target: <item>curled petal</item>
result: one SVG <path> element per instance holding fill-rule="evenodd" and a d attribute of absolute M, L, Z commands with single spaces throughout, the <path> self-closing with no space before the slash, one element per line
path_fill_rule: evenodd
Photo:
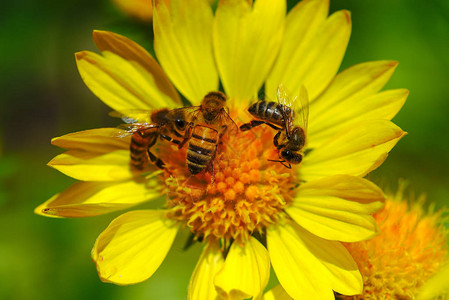
<path fill-rule="evenodd" d="M 252 236 L 243 246 L 238 243 L 234 242 L 226 258 L 223 268 L 217 274 L 215 278 L 215 284 L 221 296 L 227 299 L 245 299 L 261 295 L 268 281 L 270 268 L 269 256 L 267 251 L 264 246 L 254 238 Z"/>
<path fill-rule="evenodd" d="M 70 150 L 57 156 L 50 161 L 48 165 L 69 176 L 76 179 L 86 181 L 116 181 L 129 179 L 137 175 L 137 171 L 131 170 L 129 163 L 129 150 L 119 150 L 104 154 L 92 153 L 79 150 Z"/>
<path fill-rule="evenodd" d="M 77 182 L 62 192 L 54 196 L 36 208 L 34 213 L 49 217 L 61 217 L 74 218 L 95 216 L 131 207 L 138 204 L 157 198 L 161 194 L 154 188 L 149 190 L 148 185 L 157 185 L 159 182 L 149 182 L 126 181 L 122 182 Z"/>
<path fill-rule="evenodd" d="M 59 137 L 53 138 L 51 142 L 52 144 L 65 149 L 74 150 L 80 150 L 93 153 L 106 153 L 118 150 L 129 149 L 130 138 L 117 138 L 121 131 L 116 128 L 100 128 L 96 129 L 88 130 L 72 133 Z"/>
<path fill-rule="evenodd" d="M 214 284 L 214 279 L 216 274 L 222 267 L 224 263 L 223 255 L 219 248 L 218 242 L 209 242 L 207 246 L 204 250 L 197 264 L 190 280 L 187 299 L 193 300 L 198 299 L 216 299 L 217 295 L 218 295 Z"/>
<path fill-rule="evenodd" d="M 162 262 L 167 254 L 175 238 L 178 228 L 174 222 L 166 218 L 165 211 L 161 211 L 141 210 L 128 212 L 114 219 L 106 229 L 97 239 L 91 253 L 92 258 L 95 263 L 101 280 L 105 282 L 109 282 L 121 285 L 127 285 L 141 282 L 149 278 L 155 272 Z"/>
<path fill-rule="evenodd" d="M 97 97 L 114 110 L 123 112 L 124 111 L 134 109 L 155 109 L 163 107 L 176 107 L 181 103 L 177 95 L 166 78 L 162 70 L 150 55 L 138 45 L 130 40 L 112 33 L 107 33 L 109 40 L 105 41 L 101 39 L 98 41 L 99 47 L 102 51 L 103 56 L 97 54 L 89 51 L 76 52 L 75 56 L 79 72 L 84 82 Z M 136 50 L 136 52 L 145 53 L 144 57 L 135 58 L 133 55 L 140 55 L 135 53 L 127 53 L 132 50 L 123 49 L 124 45 Z M 94 36 L 97 41 L 100 37 L 105 39 L 106 33 L 102 32 L 95 32 Z M 111 37 L 116 38 L 113 42 L 121 43 L 121 46 L 113 44 L 114 48 L 106 42 L 111 42 Z M 139 63 L 148 59 L 147 66 L 143 66 Z"/>
<path fill-rule="evenodd" d="M 135 69 L 141 71 L 140 66 L 149 74 L 143 74 L 148 80 L 148 91 L 151 91 L 151 98 L 144 99 L 149 103 L 151 107 L 157 108 L 164 107 L 176 107 L 181 105 L 180 97 L 165 73 L 157 62 L 143 47 L 131 40 L 121 35 L 112 32 L 95 30 L 93 33 L 93 39 L 99 50 L 106 56 L 105 52 L 110 52 L 115 54 L 129 62 Z"/>

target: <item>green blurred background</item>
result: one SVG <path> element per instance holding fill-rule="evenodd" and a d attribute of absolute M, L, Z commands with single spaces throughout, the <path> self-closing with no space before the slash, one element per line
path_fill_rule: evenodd
<path fill-rule="evenodd" d="M 107 116 L 109 109 L 86 88 L 78 75 L 73 53 L 82 50 L 96 50 L 90 36 L 93 29 L 111 30 L 128 36 L 147 48 L 151 47 L 151 25 L 137 22 L 127 17 L 107 0 L 91 1 L 18 0 L 14 1 L 2 1 L 0 8 L 0 85 L 1 89 L 0 168 L 0 299 L 184 299 L 189 278 L 202 247 L 195 246 L 186 252 L 182 251 L 185 236 L 179 237 L 162 266 L 149 281 L 133 286 L 120 287 L 100 282 L 90 258 L 90 250 L 97 236 L 118 213 L 86 219 L 52 219 L 32 214 L 35 207 L 71 184 L 73 180 L 46 166 L 47 161 L 62 151 L 49 144 L 52 137 L 86 129 L 116 125 L 116 121 Z M 342 68 L 364 61 L 388 59 L 398 60 L 400 65 L 386 88 L 409 88 L 411 93 L 405 106 L 395 119 L 396 123 L 409 133 L 394 149 L 385 163 L 369 176 L 384 187 L 395 189 L 399 178 L 408 179 L 410 189 L 416 194 L 426 193 L 429 201 L 440 207 L 444 206 L 449 198 L 449 127 L 447 123 L 449 115 L 449 2 L 445 0 L 426 1 L 390 0 L 367 1 L 353 0 L 336 0 L 331 2 L 331 12 L 345 8 L 352 12 L 353 32 Z M 296 1 L 289 1 L 290 8 Z"/>

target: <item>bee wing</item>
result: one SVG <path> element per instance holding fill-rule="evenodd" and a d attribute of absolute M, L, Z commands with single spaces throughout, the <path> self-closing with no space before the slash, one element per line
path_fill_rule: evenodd
<path fill-rule="evenodd" d="M 294 125 L 303 128 L 306 133 L 308 125 L 309 107 L 308 93 L 304 85 L 301 86 L 298 97 L 289 97 L 288 93 L 287 93 L 283 84 L 280 84 L 278 88 L 277 93 L 278 102 L 288 107 L 291 109 L 288 115 L 284 115 L 284 119 L 289 119 L 293 122 L 286 122 L 287 132 L 293 129 L 289 127 Z"/>
<path fill-rule="evenodd" d="M 226 106 L 226 108 L 221 116 L 221 120 L 222 124 L 226 124 L 227 126 L 228 133 L 235 135 L 236 134 L 239 132 L 239 128 L 232 118 L 231 118 L 229 114 L 229 110 Z"/>
<path fill-rule="evenodd" d="M 190 106 L 188 107 L 177 108 L 170 111 L 172 112 L 166 116 L 172 121 L 176 121 L 179 116 L 182 115 L 186 122 L 191 122 L 192 120 L 196 115 L 199 111 L 200 106 Z"/>
<path fill-rule="evenodd" d="M 296 108 L 297 106 L 296 97 L 292 98 L 289 96 L 283 84 L 279 84 L 277 91 L 277 99 L 279 104 L 281 104 L 286 107 L 290 108 L 290 111 L 283 110 L 282 112 L 284 117 L 285 122 L 284 126 L 285 126 L 287 132 L 291 132 L 292 121 L 294 121 L 295 117 Z"/>
<path fill-rule="evenodd" d="M 308 122 L 309 112 L 309 101 L 308 94 L 307 90 L 304 85 L 302 85 L 299 92 L 299 96 L 298 96 L 296 101 L 295 102 L 296 106 L 294 108 L 295 114 L 296 116 L 294 120 L 294 124 L 303 128 L 304 132 L 307 133 Z"/>
<path fill-rule="evenodd" d="M 136 110 L 115 111 L 110 112 L 108 116 L 121 118 L 124 122 L 128 124 L 137 123 L 149 123 L 150 121 L 152 110 L 142 110 L 134 109 Z"/>
<path fill-rule="evenodd" d="M 121 130 L 114 136 L 117 137 L 122 138 L 133 134 L 138 131 L 152 129 L 156 130 L 161 127 L 160 125 L 141 122 L 143 123 L 123 124 L 122 124 L 116 127 Z"/>

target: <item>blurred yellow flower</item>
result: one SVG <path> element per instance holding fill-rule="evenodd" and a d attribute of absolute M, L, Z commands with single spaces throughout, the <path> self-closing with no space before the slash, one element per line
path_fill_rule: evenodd
<path fill-rule="evenodd" d="M 82 78 L 91 91 L 114 110 L 173 108 L 181 106 L 179 92 L 193 105 L 198 105 L 208 92 L 218 90 L 220 80 L 227 96 L 231 116 L 237 123 L 247 119 L 244 112 L 264 83 L 266 99 L 275 99 L 277 86 L 282 83 L 292 95 L 298 95 L 303 85 L 308 90 L 310 115 L 305 158 L 299 166 L 288 169 L 280 164 L 266 161 L 276 153 L 272 140 L 275 132 L 270 128 L 261 128 L 227 137 L 216 153 L 214 182 L 209 174 L 190 175 L 185 164 L 185 148 L 177 151 L 167 143 L 159 143 L 154 151 L 168 166 L 163 172 L 151 165 L 142 172 L 129 167 L 129 138 L 116 138 L 119 129 L 105 128 L 78 132 L 53 139 L 51 143 L 69 150 L 50 161 L 49 165 L 80 181 L 36 208 L 38 214 L 55 217 L 87 217 L 127 208 L 168 194 L 166 209 L 130 211 L 116 218 L 98 238 L 91 253 L 102 281 L 123 285 L 144 281 L 151 276 L 163 261 L 180 227 L 187 227 L 196 238 L 206 245 L 192 276 L 188 291 L 188 299 L 212 299 L 218 295 L 231 299 L 242 299 L 260 296 L 268 282 L 270 262 L 283 288 L 294 298 L 333 299 L 333 291 L 347 295 L 359 294 L 362 290 L 362 279 L 355 262 L 341 243 L 365 240 L 377 234 L 378 229 L 372 215 L 382 207 L 385 196 L 378 187 L 361 177 L 379 166 L 393 147 L 405 133 L 390 121 L 403 105 L 408 94 L 404 89 L 381 91 L 398 64 L 389 60 L 358 64 L 337 74 L 350 36 L 351 23 L 348 11 L 339 11 L 328 17 L 329 2 L 325 0 L 308 0 L 300 2 L 285 17 L 286 1 L 257 0 L 253 6 L 247 1 L 221 0 L 215 14 L 206 0 L 183 1 L 173 0 L 168 8 L 163 1 L 156 1 L 154 8 L 154 46 L 160 65 L 141 47 L 127 38 L 110 32 L 95 31 L 93 37 L 102 55 L 87 51 L 76 53 L 77 65 Z"/>
<path fill-rule="evenodd" d="M 424 202 L 422 198 L 409 204 L 403 194 L 402 189 L 394 196 L 388 197 L 384 208 L 374 216 L 380 228 L 380 235 L 369 240 L 360 242 L 344 244 L 355 260 L 362 274 L 364 283 L 363 294 L 351 296 L 338 295 L 336 299 L 447 299 L 449 291 L 449 260 L 448 231 L 441 222 L 445 220 L 442 217 L 443 211 L 425 213 L 423 209 Z M 291 299 L 282 287 L 279 285 L 264 294 L 263 300 L 286 300 Z"/>
<path fill-rule="evenodd" d="M 130 16 L 138 19 L 145 22 L 148 22 L 152 20 L 153 10 L 152 4 L 152 0 L 113 0 L 114 4 L 121 10 Z M 167 4 L 169 3 L 169 0 L 166 0 Z"/>
<path fill-rule="evenodd" d="M 384 208 L 374 216 L 378 223 L 381 231 L 380 235 L 368 241 L 345 244 L 357 263 L 364 279 L 364 289 L 362 295 L 347 297 L 341 296 L 341 299 L 414 299 L 420 291 L 420 289 L 428 280 L 434 274 L 445 264 L 449 263 L 448 232 L 441 222 L 441 211 L 425 213 L 422 206 L 422 200 L 409 204 L 400 191 L 397 195 L 388 197 Z M 433 297 L 428 298 L 423 295 L 421 299 L 433 299 Z M 425 294 L 430 294 L 429 288 Z M 447 276 L 444 280 L 447 282 Z"/>

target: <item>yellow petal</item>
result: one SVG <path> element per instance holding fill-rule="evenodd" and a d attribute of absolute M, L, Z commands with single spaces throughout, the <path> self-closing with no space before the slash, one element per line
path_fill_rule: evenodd
<path fill-rule="evenodd" d="M 293 227 L 286 224 L 267 229 L 267 246 L 273 268 L 280 283 L 289 295 L 295 299 L 334 299 L 334 295 L 332 291 L 330 280 L 325 274 L 328 272 L 322 263 L 311 252 Z M 327 249 L 329 252 L 333 249 Z"/>
<path fill-rule="evenodd" d="M 356 263 L 345 247 L 340 242 L 325 240 L 314 235 L 296 224 L 292 224 L 292 226 L 310 252 L 324 265 L 328 272 L 323 275 L 329 276 L 332 289 L 337 292 L 346 295 L 362 294 L 363 284 L 363 280 Z"/>
<path fill-rule="evenodd" d="M 429 279 L 427 281 L 420 289 L 418 294 L 416 297 L 417 300 L 446 299 L 449 292 L 449 280 L 448 282 L 449 274 L 449 264 L 447 264 L 442 267 Z"/>
<path fill-rule="evenodd" d="M 281 284 L 290 296 L 296 299 L 334 299 L 332 289 L 340 293 L 347 295 L 354 295 L 362 292 L 363 283 L 362 278 L 355 262 L 346 249 L 338 242 L 325 240 L 310 233 L 292 222 L 287 220 L 285 224 L 275 227 L 269 229 L 267 233 L 267 244 L 272 264 L 278 278 Z"/>
<path fill-rule="evenodd" d="M 155 108 L 166 107 L 174 107 L 179 106 L 182 104 L 177 92 L 163 70 L 157 62 L 143 47 L 131 40 L 121 35 L 112 32 L 95 30 L 93 33 L 93 38 L 99 50 L 106 56 L 107 56 L 106 52 L 111 52 L 126 60 L 148 80 L 147 84 L 148 92 L 151 92 L 151 98 L 145 98 L 146 102 L 149 102 L 150 106 Z M 151 6 L 151 2 L 146 4 Z"/>
<path fill-rule="evenodd" d="M 367 120 L 367 118 L 376 119 L 391 119 L 401 107 L 408 93 L 404 90 L 400 90 L 379 96 L 373 96 L 387 83 L 397 66 L 397 62 L 391 61 L 376 61 L 359 64 L 351 67 L 338 74 L 325 91 L 318 99 L 311 104 L 310 109 L 309 132 L 311 147 L 315 147 L 318 143 L 322 141 L 319 137 L 327 136 L 333 132 L 328 133 L 327 130 L 335 132 L 342 128 L 332 129 L 336 126 L 347 126 L 341 122 L 353 122 L 355 118 Z M 388 103 L 388 101 L 393 101 L 393 103 Z"/>
<path fill-rule="evenodd" d="M 130 62 L 116 54 L 106 51 L 103 53 L 104 57 L 95 53 L 88 51 L 83 51 L 75 54 L 79 72 L 84 82 L 97 97 L 114 110 L 119 111 L 125 111 L 133 109 L 151 109 L 163 107 L 168 107 L 176 102 L 162 96 L 165 95 L 159 91 L 155 84 L 154 79 L 150 73 L 135 62 Z"/>
<path fill-rule="evenodd" d="M 54 196 L 36 208 L 34 212 L 39 215 L 51 217 L 66 217 L 70 218 L 87 217 L 105 214 L 110 212 L 127 208 L 151 200 L 162 195 L 155 189 L 148 188 L 148 181 L 143 182 L 133 181 L 125 181 L 123 182 L 77 182 L 62 192 Z M 151 182 L 149 186 L 157 184 L 157 182 Z"/>
<path fill-rule="evenodd" d="M 262 300 L 291 300 L 294 299 L 290 297 L 280 284 L 279 284 L 264 294 Z"/>
<path fill-rule="evenodd" d="M 290 217 L 303 227 L 312 233 L 324 239 L 351 242 L 361 241 L 372 237 L 378 233 L 378 228 L 374 219 L 371 215 L 382 208 L 385 197 L 382 190 L 368 180 L 357 177 L 345 175 L 338 175 L 308 182 L 301 185 L 295 198 L 292 205 L 286 211 Z"/>
<path fill-rule="evenodd" d="M 193 300 L 200 299 L 216 299 L 217 295 L 214 283 L 215 274 L 222 268 L 224 261 L 222 253 L 217 242 L 209 242 L 205 248 L 199 260 L 191 277 L 188 289 L 188 294 L 187 299 Z"/>
<path fill-rule="evenodd" d="M 215 66 L 212 49 L 212 32 L 213 12 L 208 2 L 204 0 L 194 0 L 190 1 L 180 0 L 171 0 L 169 9 L 165 2 L 160 0 L 154 2 L 154 14 L 153 18 L 154 34 L 154 47 L 159 61 L 169 77 L 178 89 L 192 104 L 197 105 L 207 93 L 218 89 L 218 75 Z"/>
<path fill-rule="evenodd" d="M 86 152 L 81 150 L 70 150 L 57 156 L 50 161 L 48 165 L 73 178 L 85 181 L 116 181 L 129 179 L 136 175 L 138 172 L 131 169 L 129 162 L 129 150 L 119 150 L 108 153 L 102 154 Z"/>
<path fill-rule="evenodd" d="M 226 299 L 245 299 L 261 295 L 268 281 L 270 273 L 270 264 L 268 252 L 262 244 L 251 236 L 244 246 L 234 242 L 226 258 L 223 268 L 219 271 L 215 277 L 215 285 L 221 296 Z"/>
<path fill-rule="evenodd" d="M 53 138 L 51 142 L 52 144 L 65 149 L 76 150 L 81 150 L 93 153 L 106 153 L 118 150 L 129 149 L 130 138 L 118 138 L 121 131 L 116 128 L 100 128 L 96 129 L 88 130 L 72 133 L 59 137 Z"/>
<path fill-rule="evenodd" d="M 390 90 L 368 96 L 362 97 L 355 96 L 346 98 L 331 106 L 332 108 L 319 115 L 315 115 L 310 119 L 310 123 L 308 135 L 311 142 L 309 147 L 318 147 L 322 142 L 351 124 L 359 122 L 363 120 L 382 119 L 391 120 L 401 108 L 409 94 L 408 90 L 401 89 Z M 313 112 L 313 104 L 311 109 Z"/>
<path fill-rule="evenodd" d="M 143 22 L 151 22 L 152 18 L 152 7 L 151 0 L 112 0 L 120 10 L 125 13 L 129 16 L 137 19 Z"/>
<path fill-rule="evenodd" d="M 166 211 L 160 211 L 143 210 L 128 212 L 114 219 L 108 227 L 100 235 L 97 239 L 91 253 L 93 259 L 96 264 L 97 270 L 101 280 L 105 282 L 109 282 L 121 285 L 127 285 L 141 282 L 151 277 L 162 262 L 167 254 L 172 244 L 178 230 L 175 222 L 166 218 Z"/>
<path fill-rule="evenodd" d="M 243 107 L 256 95 L 271 68 L 280 46 L 284 29 L 284 23 L 286 7 L 285 0 L 257 0 L 252 8 L 248 1 L 221 0 L 217 9 L 213 29 L 214 51 L 221 80 L 226 93 L 230 97 L 233 104 Z"/>
<path fill-rule="evenodd" d="M 315 99 L 327 86 L 337 72 L 347 47 L 351 31 L 351 21 L 349 11 L 338 11 L 326 19 L 329 4 L 327 0 L 318 0 L 316 1 L 303 1 L 290 11 L 287 17 L 285 37 L 283 41 L 279 55 L 272 72 L 270 74 L 266 83 L 266 91 L 268 96 L 274 96 L 279 83 L 283 83 L 292 94 L 298 94 L 300 86 L 305 85 L 309 93 L 311 101 Z"/>
<path fill-rule="evenodd" d="M 344 174 L 358 176 L 363 176 L 378 167 L 386 158 L 389 152 L 394 146 L 406 133 L 389 121 L 385 120 L 368 120 L 368 121 L 355 124 L 343 130 L 306 155 L 300 171 L 303 179 L 307 181 L 338 174 Z"/>

